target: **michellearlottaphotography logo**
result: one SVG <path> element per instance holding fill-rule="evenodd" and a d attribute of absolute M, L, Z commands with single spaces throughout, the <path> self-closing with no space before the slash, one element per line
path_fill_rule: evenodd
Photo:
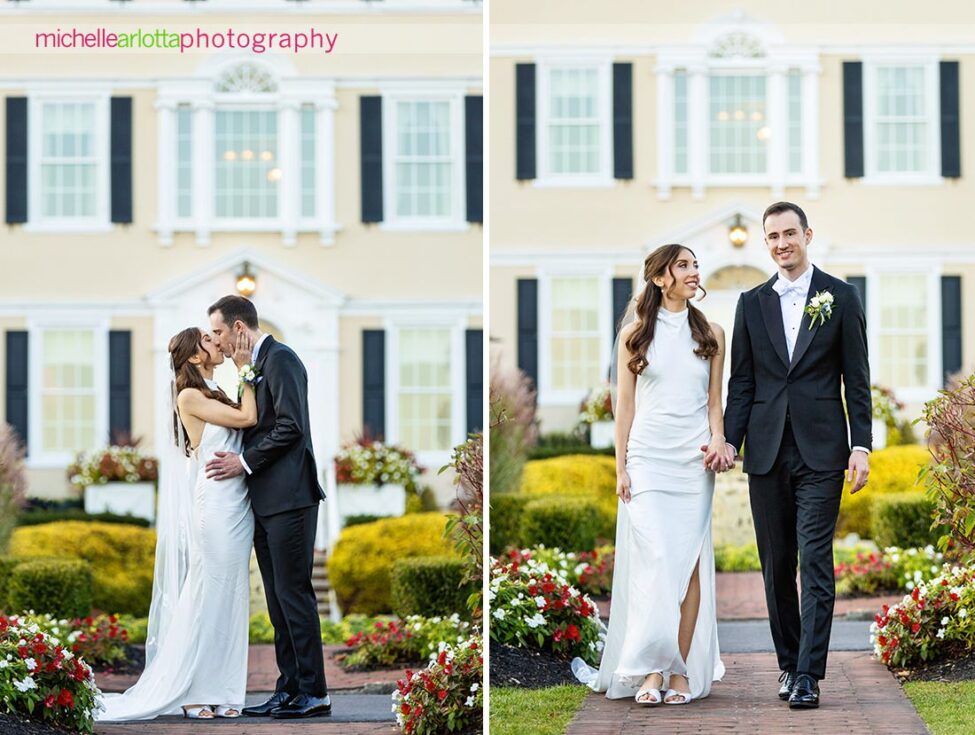
<path fill-rule="evenodd" d="M 305 50 L 316 50 L 329 55 L 335 50 L 339 34 L 320 31 L 313 27 L 300 31 L 243 32 L 228 28 L 218 31 L 209 31 L 198 27 L 189 31 L 173 31 L 165 28 L 139 29 L 128 31 L 117 31 L 104 27 L 84 31 L 76 27 L 65 29 L 59 27 L 52 31 L 35 32 L 35 48 L 42 50 L 79 49 L 137 49 L 141 50 L 170 49 L 180 53 L 203 50 L 243 50 L 258 54 L 276 51 L 283 51 L 296 54 Z"/>

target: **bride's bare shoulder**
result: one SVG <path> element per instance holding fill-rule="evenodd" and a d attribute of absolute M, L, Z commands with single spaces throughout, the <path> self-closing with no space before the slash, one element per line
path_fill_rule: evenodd
<path fill-rule="evenodd" d="M 179 407 L 190 405 L 202 398 L 205 398 L 204 394 L 197 388 L 188 387 L 181 390 L 178 394 L 176 400 Z"/>

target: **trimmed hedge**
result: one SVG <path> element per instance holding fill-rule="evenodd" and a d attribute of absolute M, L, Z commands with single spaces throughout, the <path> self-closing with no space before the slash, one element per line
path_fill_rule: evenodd
<path fill-rule="evenodd" d="M 85 617 L 91 613 L 93 596 L 93 579 L 90 565 L 85 561 L 78 559 L 26 560 L 14 566 L 10 573 L 7 595 L 10 612 L 22 613 L 32 610 L 38 613 L 47 613 L 56 618 Z"/>
<path fill-rule="evenodd" d="M 507 549 L 512 546 L 522 548 L 520 532 L 521 519 L 526 505 L 533 500 L 533 497 L 520 493 L 505 493 L 503 494 L 491 494 L 490 499 L 490 524 L 489 543 L 490 553 L 496 555 L 502 554 Z"/>
<path fill-rule="evenodd" d="M 411 615 L 420 615 L 425 617 L 446 616 L 457 613 L 465 617 L 468 613 L 467 600 L 476 589 L 476 585 L 463 580 L 468 563 L 460 558 L 441 556 L 432 556 L 397 560 L 391 570 L 391 595 L 393 612 L 401 618 Z"/>
<path fill-rule="evenodd" d="M 912 492 L 882 496 L 873 501 L 872 538 L 881 549 L 893 546 L 900 548 L 922 548 L 930 544 L 936 547 L 939 539 L 943 533 L 941 529 L 930 530 L 935 507 L 934 503 L 923 494 Z"/>
<path fill-rule="evenodd" d="M 603 523 L 600 508 L 596 501 L 570 497 L 568 498 L 544 498 L 533 500 L 525 506 L 520 526 L 520 538 L 523 546 L 530 547 L 542 545 L 549 548 L 558 548 L 564 551 L 579 551 L 590 550 L 596 547 L 596 541 Z"/>
<path fill-rule="evenodd" d="M 525 466 L 521 489 L 523 493 L 534 497 L 555 496 L 562 498 L 577 498 L 595 501 L 601 510 L 598 537 L 611 542 L 615 537 L 615 526 L 618 504 L 616 492 L 616 457 L 608 456 L 574 454 L 549 459 L 528 461 Z"/>
<path fill-rule="evenodd" d="M 21 514 L 17 522 L 17 526 L 29 526 L 73 520 L 73 521 L 127 524 L 145 528 L 150 527 L 150 522 L 144 518 L 128 515 L 124 516 L 110 513 L 89 514 L 79 509 L 70 509 L 66 510 L 37 510 Z"/>
<path fill-rule="evenodd" d="M 923 487 L 916 484 L 918 473 L 921 467 L 929 463 L 931 458 L 927 450 L 919 445 L 901 445 L 874 451 L 869 455 L 870 476 L 866 487 L 854 495 L 849 494 L 849 483 L 844 485 L 837 528 L 837 535 L 855 533 L 864 538 L 870 538 L 874 503 L 881 496 L 898 493 L 910 492 L 924 494 Z"/>
<path fill-rule="evenodd" d="M 94 580 L 93 606 L 101 611 L 142 616 L 147 615 L 151 597 L 156 535 L 154 530 L 131 525 L 72 521 L 17 528 L 14 532 L 10 546 L 10 555 L 22 557 L 50 557 L 83 559 L 89 562 Z"/>
<path fill-rule="evenodd" d="M 371 523 L 344 528 L 334 546 L 328 565 L 329 576 L 343 614 L 360 613 L 371 615 L 390 612 L 392 608 L 390 592 L 390 572 L 395 560 L 410 557 L 445 555 L 455 557 L 456 553 L 451 542 L 443 537 L 447 516 L 442 512 L 431 513 L 417 513 L 382 519 Z"/>

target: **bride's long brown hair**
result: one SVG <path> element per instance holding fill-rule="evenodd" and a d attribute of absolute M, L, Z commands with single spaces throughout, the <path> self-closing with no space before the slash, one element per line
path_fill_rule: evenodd
<path fill-rule="evenodd" d="M 217 400 L 229 406 L 238 408 L 239 404 L 233 401 L 220 389 L 213 390 L 207 385 L 203 376 L 194 364 L 188 361 L 202 349 L 202 333 L 199 328 L 190 327 L 183 330 L 171 338 L 168 347 L 175 375 L 175 388 L 174 399 L 183 389 L 192 388 L 200 390 L 206 397 Z M 180 427 L 182 421 L 174 404 L 173 411 L 173 422 L 174 440 L 179 446 Z M 188 457 L 191 450 L 188 435 L 183 424 L 183 451 Z"/>
<path fill-rule="evenodd" d="M 673 277 L 671 269 L 683 250 L 696 257 L 691 249 L 679 244 L 668 244 L 658 248 L 648 255 L 644 262 L 643 277 L 647 285 L 636 301 L 636 326 L 626 342 L 626 346 L 632 355 L 627 365 L 632 373 L 638 375 L 648 366 L 647 352 L 654 336 L 657 317 L 663 302 L 663 290 L 654 283 L 653 279 L 669 274 Z M 688 317 L 692 336 L 698 346 L 693 353 L 702 358 L 712 358 L 718 351 L 718 344 L 708 321 L 702 312 L 691 304 L 688 299 L 687 306 L 689 312 Z M 706 293 L 703 287 L 699 287 L 703 297 Z"/>

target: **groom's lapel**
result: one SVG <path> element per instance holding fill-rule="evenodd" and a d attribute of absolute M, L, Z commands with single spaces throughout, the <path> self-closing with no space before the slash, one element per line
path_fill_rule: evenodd
<path fill-rule="evenodd" d="M 810 329 L 811 316 L 804 311 L 800 325 L 792 360 L 789 368 L 790 372 L 794 368 L 810 346 L 813 338 L 821 326 L 821 321 L 817 321 L 816 325 Z M 828 286 L 829 282 L 822 271 L 813 266 L 814 270 L 809 289 L 804 303 L 808 304 L 811 297 Z"/>
<path fill-rule="evenodd" d="M 769 337 L 775 351 L 785 366 L 789 367 L 788 353 L 783 322 L 779 295 L 773 290 L 772 285 L 778 276 L 774 276 L 758 292 L 762 314 Z"/>
<path fill-rule="evenodd" d="M 274 340 L 270 333 L 261 345 L 254 368 L 259 371 L 263 371 L 263 366 L 266 360 Z"/>

